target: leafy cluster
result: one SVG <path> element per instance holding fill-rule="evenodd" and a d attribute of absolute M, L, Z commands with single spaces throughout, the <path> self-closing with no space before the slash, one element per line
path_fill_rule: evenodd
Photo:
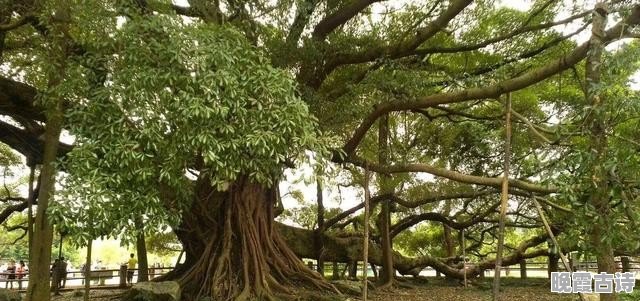
<path fill-rule="evenodd" d="M 74 210 L 73 216 L 86 216 L 86 221 L 95 220 L 97 232 L 83 235 L 104 235 L 112 232 L 114 222 L 131 229 L 132 216 L 147 216 L 154 223 L 176 221 L 177 213 L 189 203 L 194 179 L 206 179 L 221 190 L 230 182 L 242 177 L 270 186 L 280 173 L 284 162 L 303 155 L 305 149 L 318 147 L 314 120 L 306 106 L 296 95 L 294 83 L 288 74 L 271 66 L 268 60 L 236 30 L 225 26 L 198 24 L 184 24 L 174 17 L 152 17 L 138 17 L 127 20 L 99 52 L 89 55 L 83 65 L 88 66 L 87 77 L 76 79 L 78 85 L 85 88 L 87 95 L 72 107 L 68 115 L 70 128 L 76 137 L 76 147 L 69 155 L 66 164 L 68 175 L 65 182 L 67 197 L 56 210 L 60 210 L 59 216 L 71 216 L 68 210 Z"/>

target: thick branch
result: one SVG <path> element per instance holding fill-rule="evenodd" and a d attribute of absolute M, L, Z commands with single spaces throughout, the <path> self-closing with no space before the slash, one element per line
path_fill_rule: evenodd
<path fill-rule="evenodd" d="M 34 135 L 34 134 L 26 130 L 21 129 L 0 120 L 0 142 L 7 144 L 8 146 L 24 155 L 29 161 L 27 162 L 29 165 L 34 164 L 41 164 L 44 147 L 44 142 L 43 137 Z M 72 149 L 71 145 L 60 143 L 58 150 L 58 157 L 62 157 Z"/>
<path fill-rule="evenodd" d="M 385 0 L 354 0 L 342 8 L 331 14 L 327 16 L 317 24 L 312 34 L 312 37 L 317 40 L 324 40 L 328 34 L 329 34 L 338 27 L 344 24 L 370 5 L 370 4 Z"/>
<path fill-rule="evenodd" d="M 45 121 L 44 112 L 42 108 L 35 105 L 36 98 L 38 91 L 32 86 L 0 76 L 0 114 L 3 114 L 15 117 L 20 117 L 33 120 L 41 121 Z"/>
<path fill-rule="evenodd" d="M 28 203 L 26 199 L 22 199 L 22 202 L 5 207 L 1 212 L 0 210 L 0 223 L 4 223 L 14 212 L 21 212 L 28 207 Z"/>

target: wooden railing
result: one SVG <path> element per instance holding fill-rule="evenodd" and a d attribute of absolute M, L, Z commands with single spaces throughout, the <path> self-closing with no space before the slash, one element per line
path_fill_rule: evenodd
<path fill-rule="evenodd" d="M 91 288 L 103 288 L 126 287 L 127 283 L 127 271 L 134 271 L 134 276 L 136 279 L 139 273 L 139 269 L 128 269 L 123 265 L 120 269 L 103 269 L 91 270 L 89 279 Z M 11 286 L 15 289 L 25 289 L 29 279 L 29 273 L 27 272 L 22 274 L 1 272 L 0 275 L 0 289 Z M 72 270 L 66 272 L 66 283 L 65 288 L 78 288 L 84 285 L 84 281 L 86 281 L 86 276 L 85 271 L 79 270 Z M 148 274 L 150 279 L 160 276 L 173 269 L 173 267 L 156 267 L 148 269 Z M 51 282 L 53 277 L 51 277 Z"/>
<path fill-rule="evenodd" d="M 540 262 L 524 261 L 526 262 L 516 264 L 509 266 L 503 266 L 501 270 L 503 273 L 527 278 L 527 271 L 538 272 L 536 277 L 547 277 L 546 273 L 550 267 L 547 262 Z M 634 261 L 627 259 L 617 260 L 618 271 L 623 272 L 640 272 L 640 261 Z M 572 269 L 575 270 L 597 272 L 597 263 L 594 261 L 576 261 L 572 262 Z M 324 272 L 326 277 L 332 277 L 334 266 L 332 262 L 324 262 Z M 347 268 L 347 264 L 343 263 L 337 263 L 339 277 L 348 273 Z M 438 275 L 437 271 L 430 267 L 427 267 L 421 271 L 431 275 Z M 310 268 L 316 270 L 316 264 L 310 260 L 305 260 L 306 265 Z M 357 275 L 362 276 L 362 264 L 358 261 Z M 558 266 L 558 271 L 567 271 L 561 262 Z M 368 276 L 375 274 L 370 266 L 368 272 Z M 485 273 L 491 275 L 494 270 L 486 270 Z M 467 266 L 473 266 L 476 264 L 468 261 Z"/>

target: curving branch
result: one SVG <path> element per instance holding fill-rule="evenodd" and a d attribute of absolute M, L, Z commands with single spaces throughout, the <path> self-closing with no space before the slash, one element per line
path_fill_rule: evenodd
<path fill-rule="evenodd" d="M 381 166 L 352 156 L 344 161 L 360 166 L 365 167 L 376 172 L 386 174 L 417 172 L 422 172 L 449 179 L 455 181 L 463 183 L 487 186 L 500 188 L 502 184 L 502 177 L 485 177 L 465 174 L 458 172 L 425 164 L 399 164 L 388 166 Z M 542 186 L 518 179 L 510 179 L 509 185 L 518 189 L 541 194 L 548 194 L 556 192 L 557 188 L 550 186 Z"/>
<path fill-rule="evenodd" d="M 495 191 L 487 190 L 480 190 L 476 191 L 447 193 L 428 196 L 416 201 L 410 201 L 399 197 L 395 194 L 383 194 L 372 197 L 370 201 L 373 208 L 380 202 L 387 199 L 400 205 L 407 208 L 415 208 L 422 205 L 449 200 L 473 198 L 490 194 L 495 193 Z M 342 220 L 361 209 L 365 207 L 363 202 L 349 209 L 344 211 L 325 222 L 325 228 L 332 227 Z"/>
<path fill-rule="evenodd" d="M 403 231 L 423 221 L 430 221 L 439 222 L 448 226 L 454 229 L 461 230 L 482 222 L 485 222 L 485 218 L 495 212 L 500 203 L 496 203 L 480 213 L 474 214 L 472 219 L 460 222 L 453 220 L 442 214 L 433 212 L 424 213 L 410 216 L 403 219 L 391 227 L 391 236 L 395 237 Z"/>
<path fill-rule="evenodd" d="M 0 224 L 5 222 L 14 212 L 21 212 L 27 208 L 28 208 L 28 202 L 26 199 L 22 198 L 20 203 L 14 204 L 7 206 L 1 211 L 0 212 Z"/>
<path fill-rule="evenodd" d="M 35 21 L 37 19 L 32 15 L 24 15 L 19 18 L 13 22 L 12 23 L 4 24 L 0 24 L 0 32 L 4 32 L 19 28 L 20 27 L 31 23 Z"/>

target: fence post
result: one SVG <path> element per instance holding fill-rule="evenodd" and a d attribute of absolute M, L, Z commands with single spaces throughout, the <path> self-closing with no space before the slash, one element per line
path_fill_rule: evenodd
<path fill-rule="evenodd" d="M 527 264 L 525 259 L 521 259 L 519 265 L 520 263 L 520 278 L 523 279 L 527 279 L 527 268 L 526 264 Z"/>
<path fill-rule="evenodd" d="M 348 273 L 348 278 L 351 280 L 357 280 L 358 261 L 353 261 L 349 264 Z"/>
<path fill-rule="evenodd" d="M 332 270 L 332 280 L 338 280 L 340 278 L 339 275 L 339 269 L 338 262 L 334 261 L 333 263 Z"/>
<path fill-rule="evenodd" d="M 625 256 L 623 256 L 622 258 L 621 256 L 622 268 L 622 272 L 630 272 L 631 268 L 630 261 L 629 257 Z"/>
<path fill-rule="evenodd" d="M 119 286 L 122 287 L 126 287 L 127 283 L 127 265 L 122 265 L 120 266 L 119 277 L 120 281 L 119 282 Z"/>
<path fill-rule="evenodd" d="M 575 266 L 575 263 L 572 255 L 568 260 L 569 262 L 569 266 L 570 266 L 572 271 L 575 272 L 577 270 Z"/>

